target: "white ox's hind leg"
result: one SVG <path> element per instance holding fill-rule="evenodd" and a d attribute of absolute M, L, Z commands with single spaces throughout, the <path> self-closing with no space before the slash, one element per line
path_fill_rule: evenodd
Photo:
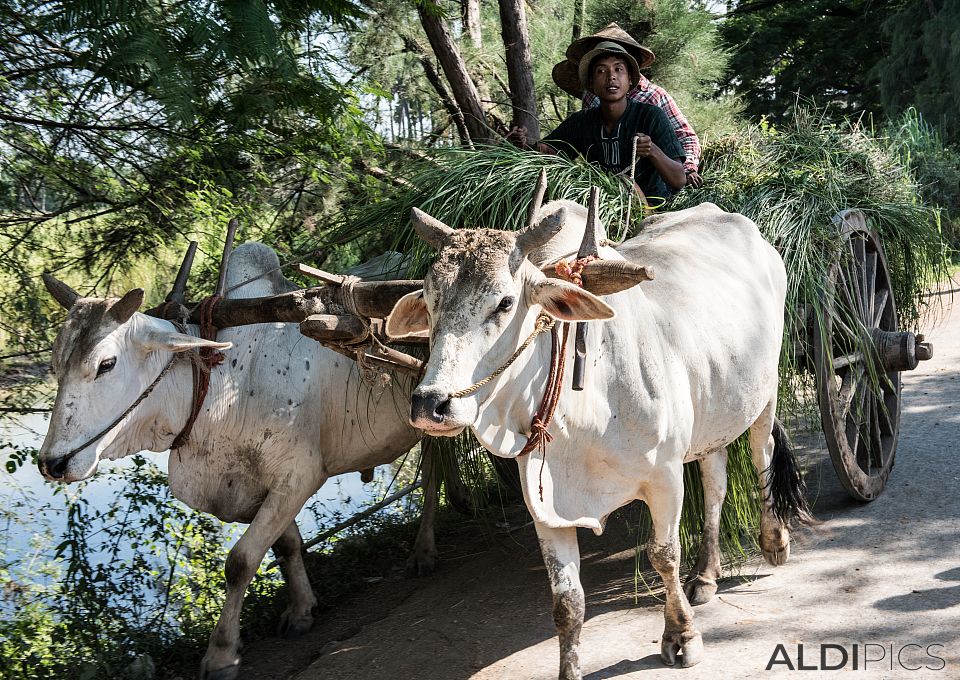
<path fill-rule="evenodd" d="M 585 610 L 585 600 L 580 578 L 580 556 L 575 528 L 551 529 L 539 523 L 535 523 L 544 562 L 550 581 L 553 601 L 553 617 L 559 638 L 560 650 L 559 680 L 582 680 L 579 657 L 579 645 Z"/>
<path fill-rule="evenodd" d="M 727 463 L 728 457 L 726 449 L 721 449 L 705 456 L 699 462 L 704 498 L 704 524 L 697 562 L 690 574 L 684 587 L 684 591 L 691 605 L 700 605 L 709 602 L 717 591 L 717 580 L 722 574 L 719 545 L 720 518 L 727 487 Z"/>
<path fill-rule="evenodd" d="M 682 654 L 680 660 L 683 667 L 693 666 L 701 661 L 703 656 L 702 636 L 694 625 L 694 615 L 681 587 L 679 570 L 681 558 L 679 527 L 683 496 L 683 479 L 682 464 L 678 461 L 655 468 L 658 477 L 651 479 L 644 497 L 650 510 L 654 533 L 648 542 L 647 551 L 652 564 L 662 578 L 666 592 L 666 600 L 664 612 L 665 626 L 661 641 L 661 658 L 668 665 L 675 665 L 678 652 Z"/>
<path fill-rule="evenodd" d="M 312 485 L 312 479 L 291 475 L 291 484 L 280 491 L 269 492 L 250 525 L 228 554 L 225 565 L 226 588 L 227 592 L 224 607 L 212 634 L 201 664 L 201 680 L 233 680 L 239 675 L 240 659 L 240 615 L 245 592 L 261 563 L 269 547 L 277 542 L 288 528 L 306 501 L 321 484 Z M 294 481 L 298 483 L 297 487 L 291 486 Z"/>
<path fill-rule="evenodd" d="M 760 546 L 765 560 L 772 565 L 777 566 L 784 564 L 788 560 L 790 552 L 790 538 L 788 528 L 776 516 L 773 510 L 772 485 L 771 480 L 774 449 L 774 438 L 772 433 L 775 419 L 775 402 L 772 402 L 749 429 L 749 441 L 753 462 L 759 476 L 763 502 L 761 519 Z"/>
<path fill-rule="evenodd" d="M 278 628 L 279 636 L 287 638 L 299 637 L 309 631 L 314 621 L 312 611 L 318 602 L 312 590 L 304 565 L 302 549 L 303 541 L 296 522 L 291 522 L 281 536 L 272 546 L 288 587 L 289 603 L 281 618 Z"/>

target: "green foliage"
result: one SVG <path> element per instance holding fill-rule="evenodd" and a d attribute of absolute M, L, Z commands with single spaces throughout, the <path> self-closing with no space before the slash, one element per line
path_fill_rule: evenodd
<path fill-rule="evenodd" d="M 65 533 L 55 540 L 50 527 L 38 532 L 35 518 L 56 510 L 57 503 L 42 509 L 30 495 L 18 501 L 9 518 L 21 531 L 30 530 L 33 534 L 30 554 L 25 556 L 9 545 L 0 557 L 0 583 L 5 599 L 3 606 L 8 613 L 0 624 L 0 678 L 125 678 L 131 664 L 151 662 L 166 669 L 193 673 L 222 604 L 224 588 L 223 563 L 228 535 L 219 521 L 185 507 L 171 497 L 164 474 L 137 456 L 133 465 L 105 475 L 118 491 L 116 502 L 105 508 L 92 508 L 82 486 L 59 489 L 67 519 Z M 275 594 L 278 585 L 275 578 L 256 579 L 251 591 Z"/>
<path fill-rule="evenodd" d="M 949 144 L 960 142 L 960 116 L 956 113 L 960 107 L 960 0 L 909 0 L 901 3 L 899 9 L 886 18 L 882 26 L 883 38 L 890 43 L 883 57 L 872 69 L 871 75 L 878 79 L 884 112 L 888 118 L 893 118 L 912 107 L 921 112 L 924 118 L 940 129 Z"/>
<path fill-rule="evenodd" d="M 729 10 L 720 24 L 723 45 L 730 51 L 730 64 L 725 86 L 740 96 L 746 105 L 746 112 L 755 121 L 764 116 L 777 123 L 784 122 L 792 113 L 798 95 L 814 101 L 837 118 L 880 111 L 880 95 L 877 83 L 867 75 L 870 69 L 884 54 L 881 26 L 886 18 L 903 4 L 903 0 L 812 0 L 802 2 L 767 2 L 760 0 L 742 0 L 728 3 Z"/>
<path fill-rule="evenodd" d="M 943 144 L 938 130 L 925 119 L 916 109 L 910 108 L 896 119 L 889 122 L 883 130 L 891 149 L 897 156 L 901 164 L 911 170 L 917 182 L 919 191 L 925 203 L 939 207 L 942 211 L 944 236 L 954 250 L 960 249 L 960 152 Z"/>
<path fill-rule="evenodd" d="M 81 293 L 107 288 L 130 267 L 146 260 L 171 265 L 180 255 L 163 258 L 204 233 L 202 219 L 214 206 L 223 222 L 214 228 L 221 235 L 228 217 L 240 215 L 281 241 L 308 219 L 336 210 L 345 187 L 362 183 L 349 161 L 379 146 L 362 119 L 356 91 L 339 84 L 333 72 L 343 68 L 315 31 L 350 24 L 361 15 L 359 6 L 347 0 L 314 0 L 304 3 L 233 0 L 210 3 L 182 0 L 164 4 L 65 0 L 48 4 L 0 0 L 0 21 L 9 40 L 0 41 L 0 61 L 10 66 L 0 73 L 0 198 L 7 207 L 0 215 L 0 341 L 8 350 L 29 351 L 49 345 L 50 317 L 37 301 L 44 298 L 37 275 L 42 268 L 82 280 Z M 241 239 L 257 232 L 245 226 Z"/>

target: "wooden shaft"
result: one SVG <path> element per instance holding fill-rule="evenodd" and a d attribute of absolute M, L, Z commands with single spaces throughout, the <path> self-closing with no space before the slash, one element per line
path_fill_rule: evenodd
<path fill-rule="evenodd" d="M 220 296 L 224 295 L 227 270 L 235 236 L 238 226 L 238 219 L 232 218 L 229 222 L 219 270 L 218 282 L 214 294 Z"/>
<path fill-rule="evenodd" d="M 578 259 L 598 255 L 597 228 L 599 205 L 599 187 L 592 186 L 584 235 L 578 254 Z M 572 384 L 572 390 L 581 391 L 584 387 L 586 356 L 586 346 L 588 327 L 585 322 L 578 322 L 576 327 L 575 350 Z"/>
<path fill-rule="evenodd" d="M 587 263 L 581 274 L 584 289 L 596 295 L 608 295 L 628 289 L 641 282 L 654 279 L 654 269 L 641 266 L 634 263 L 620 260 L 596 260 Z M 553 278 L 561 278 L 552 263 L 544 266 L 541 270 L 546 276 Z"/>
<path fill-rule="evenodd" d="M 272 296 L 252 298 L 222 299 L 213 308 L 213 324 L 220 329 L 249 324 L 287 322 L 300 323 L 310 316 L 317 314 L 328 314 L 343 308 L 343 296 L 350 293 L 339 287 L 319 286 Z M 399 280 L 395 281 L 358 282 L 351 287 L 357 310 L 365 318 L 384 318 L 389 315 L 397 301 L 403 296 L 422 288 L 423 282 L 419 280 Z M 189 318 L 189 323 L 200 323 L 199 303 L 187 303 L 187 307 L 193 310 Z M 158 307 L 145 312 L 152 316 L 159 316 L 163 308 Z"/>
<path fill-rule="evenodd" d="M 198 245 L 198 241 L 190 241 L 187 251 L 183 259 L 170 294 L 166 298 L 166 302 L 176 302 L 182 304 L 185 299 L 185 295 L 186 287 Z"/>

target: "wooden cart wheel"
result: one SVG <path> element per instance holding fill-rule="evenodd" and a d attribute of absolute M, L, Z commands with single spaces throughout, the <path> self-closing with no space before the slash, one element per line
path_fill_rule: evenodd
<path fill-rule="evenodd" d="M 895 302 L 886 260 L 877 237 L 868 231 L 861 211 L 845 211 L 836 218 L 846 239 L 835 262 L 830 267 L 822 313 L 813 318 L 813 356 L 822 425 L 830 455 L 842 485 L 855 498 L 866 501 L 874 500 L 883 490 L 894 464 L 900 421 L 900 371 L 916 368 L 916 338 L 913 333 L 899 333 Z"/>

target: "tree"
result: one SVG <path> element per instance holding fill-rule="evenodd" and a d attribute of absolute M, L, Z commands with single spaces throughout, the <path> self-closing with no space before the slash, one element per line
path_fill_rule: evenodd
<path fill-rule="evenodd" d="M 730 52 L 729 71 L 724 84 L 727 89 L 741 96 L 746 105 L 746 113 L 756 119 L 765 116 L 777 122 L 789 116 L 799 94 L 830 110 L 837 116 L 856 116 L 862 113 L 879 113 L 881 109 L 880 93 L 876 81 L 868 77 L 870 67 L 878 62 L 886 51 L 882 28 L 884 19 L 899 9 L 904 0 L 810 0 L 806 2 L 785 2 L 778 0 L 746 0 L 728 3 L 728 11 L 720 25 L 723 43 Z"/>
<path fill-rule="evenodd" d="M 317 27 L 350 26 L 363 12 L 352 0 L 311 0 L 304 2 L 245 0 L 177 0 L 161 4 L 79 0 L 0 0 L 0 187 L 6 188 L 0 222 L 0 287 L 6 294 L 0 340 L 28 350 L 45 343 L 31 336 L 44 327 L 34 270 L 38 255 L 45 267 L 81 266 L 91 273 L 90 284 L 108 283 L 122 267 L 142 257 L 154 258 L 171 241 L 180 249 L 206 218 L 221 224 L 236 211 L 252 216 L 266 210 L 282 236 L 298 227 L 309 209 L 318 209 L 329 192 L 331 176 L 359 182 L 343 159 L 373 141 L 361 118 L 354 90 L 337 82 L 327 48 L 314 40 Z"/>
<path fill-rule="evenodd" d="M 911 0 L 884 22 L 882 28 L 884 38 L 889 41 L 889 48 L 870 73 L 878 80 L 884 114 L 891 119 L 912 107 L 941 130 L 947 143 L 960 143 L 960 29 L 960 0 Z"/>

